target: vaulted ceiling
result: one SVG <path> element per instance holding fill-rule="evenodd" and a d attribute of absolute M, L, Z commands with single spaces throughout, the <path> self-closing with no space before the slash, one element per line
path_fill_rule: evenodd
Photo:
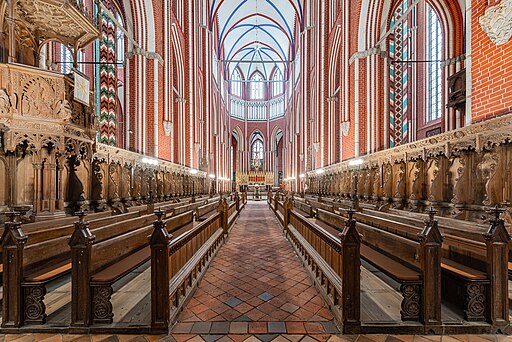
<path fill-rule="evenodd" d="M 274 68 L 279 68 L 286 79 L 290 61 L 295 60 L 296 48 L 296 38 L 302 26 L 302 0 L 210 0 L 210 29 L 215 27 L 218 31 L 218 39 L 216 47 L 216 54 L 225 62 L 224 79 L 230 79 L 235 68 L 240 68 L 244 79 L 248 79 L 255 71 L 261 72 L 266 79 L 270 79 Z"/>

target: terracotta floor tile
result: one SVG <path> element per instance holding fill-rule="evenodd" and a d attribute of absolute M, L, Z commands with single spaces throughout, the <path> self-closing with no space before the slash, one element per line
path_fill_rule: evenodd
<path fill-rule="evenodd" d="M 303 322 L 286 322 L 286 325 L 288 334 L 306 334 L 306 330 Z"/>
<path fill-rule="evenodd" d="M 191 339 L 197 335 L 189 334 L 172 334 L 172 336 L 176 341 L 177 342 L 184 342 Z"/>
<path fill-rule="evenodd" d="M 243 303 L 235 307 L 234 308 L 234 309 L 241 313 L 245 314 L 247 312 L 253 309 L 254 308 L 250 305 L 246 303 Z"/>
<path fill-rule="evenodd" d="M 202 321 L 209 321 L 213 318 L 219 315 L 218 314 L 218 313 L 210 309 L 207 310 L 197 315 L 198 318 Z"/>
<path fill-rule="evenodd" d="M 232 334 L 247 334 L 248 332 L 248 327 L 249 323 L 247 322 L 231 322 L 229 333 Z"/>
<path fill-rule="evenodd" d="M 265 322 L 249 322 L 248 331 L 251 334 L 266 334 L 267 332 L 267 323 Z"/>
<path fill-rule="evenodd" d="M 304 325 L 308 334 L 320 334 L 325 332 L 323 325 L 319 323 L 313 322 L 306 322 Z"/>
<path fill-rule="evenodd" d="M 179 322 L 173 327 L 172 332 L 174 333 L 185 334 L 189 334 L 191 331 L 193 324 L 194 323 L 183 323 Z"/>

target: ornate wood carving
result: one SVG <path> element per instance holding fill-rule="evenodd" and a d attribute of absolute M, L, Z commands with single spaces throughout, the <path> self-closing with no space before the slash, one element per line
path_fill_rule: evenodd
<path fill-rule="evenodd" d="M 46 309 L 45 305 L 43 301 L 46 293 L 46 288 L 44 285 L 32 284 L 23 284 L 24 298 L 24 322 L 27 324 L 42 324 L 46 323 Z"/>
<path fill-rule="evenodd" d="M 91 286 L 92 296 L 92 317 L 93 323 L 104 324 L 111 324 L 113 321 L 113 309 L 111 301 L 111 297 L 113 293 L 113 290 L 111 286 Z"/>
<path fill-rule="evenodd" d="M 420 284 L 405 283 L 400 286 L 400 290 L 402 294 L 403 298 L 401 305 L 401 319 L 404 321 L 420 321 L 420 309 L 421 303 Z"/>

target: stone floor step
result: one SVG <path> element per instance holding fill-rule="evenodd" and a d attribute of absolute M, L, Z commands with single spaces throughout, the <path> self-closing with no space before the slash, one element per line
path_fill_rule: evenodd
<path fill-rule="evenodd" d="M 255 335 L 268 334 L 290 334 L 294 335 L 317 334 L 337 334 L 340 332 L 333 321 L 321 322 L 238 322 L 216 321 L 203 321 L 201 322 L 180 322 L 175 325 L 172 330 L 172 334 L 206 334 L 215 335 L 238 334 L 251 334 Z"/>

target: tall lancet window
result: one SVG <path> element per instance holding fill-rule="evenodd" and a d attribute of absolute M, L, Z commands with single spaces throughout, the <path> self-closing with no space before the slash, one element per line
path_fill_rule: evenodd
<path fill-rule="evenodd" d="M 275 97 L 284 93 L 284 79 L 283 75 L 279 69 L 277 69 L 274 73 L 272 79 L 272 96 Z"/>
<path fill-rule="evenodd" d="M 250 98 L 253 100 L 263 100 L 265 92 L 264 93 L 265 86 L 265 82 L 263 76 L 258 72 L 256 72 L 252 77 L 250 81 Z"/>
<path fill-rule="evenodd" d="M 253 136 L 252 140 L 251 149 L 251 169 L 254 170 L 261 170 L 263 167 L 264 151 L 264 147 L 261 134 L 256 132 Z"/>
<path fill-rule="evenodd" d="M 240 97 L 242 97 L 243 92 L 243 88 L 242 77 L 240 71 L 237 69 L 235 69 L 232 74 L 231 80 L 230 85 L 231 83 L 231 94 Z"/>
<path fill-rule="evenodd" d="M 431 62 L 427 64 L 426 77 L 427 75 L 426 114 L 426 120 L 427 122 L 436 120 L 441 118 L 442 112 L 442 84 L 443 80 L 442 71 L 442 66 L 441 62 L 443 58 L 443 37 L 441 25 L 439 18 L 437 14 L 430 5 L 426 4 L 426 20 L 427 44 L 426 48 L 427 60 Z"/>
<path fill-rule="evenodd" d="M 414 27 L 415 9 L 407 13 L 409 6 L 409 0 L 404 0 L 395 9 L 390 25 L 393 31 L 390 35 L 389 46 L 391 60 L 390 75 L 390 130 L 389 134 L 391 147 L 403 144 L 409 142 L 409 124 L 411 112 L 410 89 L 412 73 L 411 66 L 407 61 L 411 60 L 413 45 L 411 32 L 411 28 Z"/>

